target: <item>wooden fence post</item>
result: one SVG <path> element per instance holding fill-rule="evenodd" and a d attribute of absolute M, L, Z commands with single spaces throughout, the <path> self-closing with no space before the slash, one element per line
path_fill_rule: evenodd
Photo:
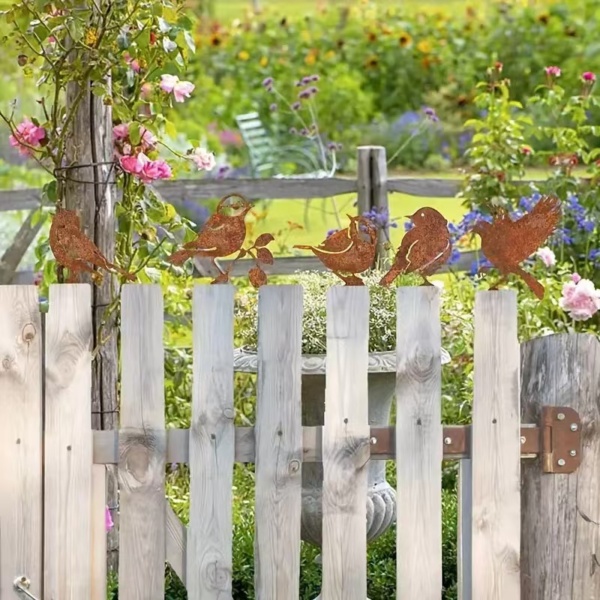
<path fill-rule="evenodd" d="M 526 343 L 521 347 L 523 421 L 539 423 L 542 406 L 568 406 L 577 411 L 581 419 L 582 449 L 582 462 L 574 474 L 546 474 L 542 472 L 540 459 L 525 462 L 522 471 L 522 560 L 521 567 L 522 597 L 531 600 L 561 599 L 584 600 L 600 598 L 600 486 L 597 481 L 600 470 L 600 344 L 595 336 L 582 334 L 564 334 L 538 338 Z"/>
<path fill-rule="evenodd" d="M 362 146 L 357 149 L 358 156 L 357 181 L 357 213 L 361 215 L 374 209 L 380 212 L 387 210 L 389 215 L 389 207 L 387 185 L 387 170 L 386 151 L 384 147 L 376 146 Z M 379 266 L 381 259 L 385 258 L 387 254 L 386 245 L 389 240 L 389 226 L 387 222 L 379 231 L 375 264 Z"/>

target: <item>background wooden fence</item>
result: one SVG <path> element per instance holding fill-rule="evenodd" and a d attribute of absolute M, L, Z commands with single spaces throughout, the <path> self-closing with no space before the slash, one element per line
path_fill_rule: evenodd
<path fill-rule="evenodd" d="M 240 193 L 252 200 L 275 200 L 333 198 L 345 194 L 357 194 L 357 212 L 361 214 L 373 208 L 389 208 L 389 193 L 399 193 L 426 198 L 454 198 L 461 188 L 462 182 L 458 180 L 421 178 L 388 178 L 385 148 L 366 146 L 357 149 L 358 166 L 356 178 L 334 178 L 312 179 L 281 178 L 261 179 L 207 179 L 160 181 L 155 183 L 153 187 L 165 200 L 177 206 L 188 200 L 199 202 L 219 198 L 232 193 Z M 39 227 L 33 224 L 30 216 L 23 224 L 12 247 L 0 260 L 0 283 L 31 283 L 33 278 L 32 271 L 17 271 L 19 263 L 39 231 Z M 41 190 L 25 189 L 21 190 L 0 191 L 0 211 L 35 210 L 41 206 Z M 272 274 L 290 274 L 298 270 L 323 270 L 323 265 L 316 257 L 310 256 L 279 257 L 272 266 L 266 266 L 265 270 Z M 451 267 L 456 271 L 468 270 L 475 258 L 475 252 L 464 252 L 458 263 Z M 196 261 L 198 275 L 215 275 L 209 262 Z M 245 260 L 237 261 L 233 275 L 245 275 L 249 268 Z M 380 249 L 386 238 L 387 230 L 380 233 Z M 229 261 L 222 261 L 225 267 Z"/>
<path fill-rule="evenodd" d="M 462 458 L 470 478 L 461 481 L 460 551 L 461 599 L 591 600 L 600 598 L 598 556 L 600 505 L 600 345 L 595 337 L 581 334 L 547 336 L 518 346 L 516 292 L 478 292 L 475 307 L 475 385 L 471 428 L 441 426 L 441 337 L 439 289 L 432 287 L 397 289 L 397 426 L 371 430 L 367 419 L 368 289 L 336 286 L 327 293 L 327 401 L 324 427 L 303 427 L 301 419 L 301 355 L 303 296 L 300 286 L 266 286 L 260 290 L 257 413 L 254 427 L 236 427 L 233 399 L 233 286 L 196 286 L 193 299 L 193 377 L 192 420 L 190 430 L 165 430 L 163 343 L 163 300 L 160 287 L 127 284 L 122 295 L 121 423 L 119 431 L 92 431 L 90 413 L 91 359 L 91 293 L 88 285 L 55 285 L 50 288 L 49 311 L 43 327 L 35 286 L 0 286 L 0 598 L 14 599 L 13 579 L 26 575 L 34 598 L 104 600 L 106 592 L 104 512 L 106 464 L 118 464 L 120 492 L 120 600 L 164 600 L 164 561 L 169 562 L 187 585 L 190 600 L 230 598 L 232 581 L 232 477 L 234 461 L 256 462 L 256 598 L 290 600 L 299 598 L 301 481 L 302 462 L 324 461 L 323 600 L 366 600 L 366 466 L 369 460 L 395 459 L 397 470 L 397 598 L 401 600 L 438 600 L 442 595 L 441 502 L 442 458 Z M 581 466 L 574 474 L 541 474 L 542 459 L 557 464 L 557 455 L 542 455 L 541 408 L 568 404 L 580 412 L 582 433 Z M 190 522 L 186 530 L 164 500 L 165 463 L 189 463 L 191 474 Z M 458 452 L 453 439 L 463 439 Z"/>

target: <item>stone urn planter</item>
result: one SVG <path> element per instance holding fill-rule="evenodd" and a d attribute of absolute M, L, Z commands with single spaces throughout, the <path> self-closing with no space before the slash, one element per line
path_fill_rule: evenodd
<path fill-rule="evenodd" d="M 369 353 L 368 392 L 369 408 L 368 406 L 369 426 L 389 426 L 390 412 L 395 391 L 396 373 L 396 351 Z M 371 541 L 382 535 L 395 521 L 396 510 L 395 491 L 386 480 L 385 474 L 386 460 L 370 461 L 368 475 L 367 519 L 367 540 Z M 322 496 L 323 468 L 322 463 L 302 463 L 302 507 L 301 530 L 302 539 L 319 547 L 322 543 Z M 302 355 L 302 426 L 322 426 L 324 422 L 325 396 L 325 355 Z M 256 352 L 240 349 L 235 351 L 234 371 L 256 373 L 258 362 Z M 448 354 L 443 350 L 442 364 L 449 362 Z"/>

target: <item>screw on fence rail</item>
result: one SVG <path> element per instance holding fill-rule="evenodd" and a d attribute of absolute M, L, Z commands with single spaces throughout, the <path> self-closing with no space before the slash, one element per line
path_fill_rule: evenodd
<path fill-rule="evenodd" d="M 30 580 L 25 576 L 17 577 L 13 583 L 14 590 L 19 594 L 19 596 L 28 598 L 31 600 L 40 600 L 28 591 L 30 586 Z"/>

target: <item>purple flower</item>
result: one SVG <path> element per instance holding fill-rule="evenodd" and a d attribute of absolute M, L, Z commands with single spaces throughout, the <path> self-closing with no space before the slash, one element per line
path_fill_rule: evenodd
<path fill-rule="evenodd" d="M 329 142 L 327 145 L 327 149 L 330 151 L 335 151 L 337 148 L 337 144 L 334 142 Z"/>
<path fill-rule="evenodd" d="M 301 104 L 298 100 L 291 105 L 292 110 L 296 111 L 300 109 L 301 108 Z"/>
<path fill-rule="evenodd" d="M 295 83 L 295 87 L 302 87 L 304 85 L 302 80 L 300 80 Z"/>
<path fill-rule="evenodd" d="M 309 88 L 308 91 L 310 94 L 311 95 L 316 95 L 318 92 L 318 88 L 313 86 L 314 87 Z"/>
<path fill-rule="evenodd" d="M 274 80 L 272 77 L 268 77 L 264 79 L 262 83 L 263 87 L 267 89 L 268 91 L 272 91 L 274 82 Z"/>
<path fill-rule="evenodd" d="M 302 128 L 299 133 L 303 136 L 307 136 L 309 132 L 308 131 L 306 128 Z"/>
<path fill-rule="evenodd" d="M 271 112 L 273 112 L 277 111 L 278 107 L 276 103 L 272 103 L 269 108 Z"/>
<path fill-rule="evenodd" d="M 216 176 L 218 179 L 222 179 L 226 177 L 227 174 L 231 171 L 231 167 L 230 166 L 225 164 L 226 165 L 223 165 L 219 166 Z"/>
<path fill-rule="evenodd" d="M 423 111 L 426 118 L 433 122 L 437 122 L 440 120 L 439 119 L 434 109 L 430 107 L 425 107 Z"/>
<path fill-rule="evenodd" d="M 298 132 L 296 128 L 295 127 L 291 127 L 289 130 L 289 133 L 293 135 L 296 135 Z"/>
<path fill-rule="evenodd" d="M 303 90 L 298 94 L 298 98 L 301 99 L 308 99 L 311 97 L 311 93 L 309 89 L 305 89 L 307 90 Z"/>
<path fill-rule="evenodd" d="M 329 238 L 332 235 L 338 231 L 340 231 L 337 229 L 332 229 L 327 232 L 327 236 L 325 237 Z"/>
<path fill-rule="evenodd" d="M 320 80 L 320 79 L 319 75 L 315 74 L 310 77 L 310 81 L 312 82 L 316 82 Z"/>
<path fill-rule="evenodd" d="M 303 85 L 306 85 L 312 82 L 312 77 L 308 76 L 303 78 L 300 83 Z"/>
<path fill-rule="evenodd" d="M 369 211 L 364 213 L 363 216 L 371 221 L 376 227 L 381 229 L 390 227 L 395 228 L 399 225 L 395 222 L 391 222 L 389 215 L 389 210 L 385 208 L 380 209 L 375 207 Z"/>

